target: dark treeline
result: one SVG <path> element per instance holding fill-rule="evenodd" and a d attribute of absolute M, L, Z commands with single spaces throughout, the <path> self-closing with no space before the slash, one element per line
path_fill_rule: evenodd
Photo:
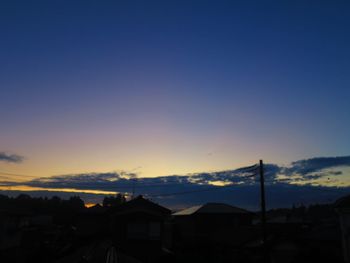
<path fill-rule="evenodd" d="M 50 198 L 44 197 L 32 197 L 26 194 L 21 194 L 16 197 L 11 197 L 4 195 L 0 195 L 0 210 L 12 211 L 23 212 L 29 212 L 35 214 L 41 213 L 50 214 L 55 214 L 63 212 L 74 212 L 79 211 L 85 208 L 85 204 L 83 200 L 78 196 L 73 196 L 66 200 L 56 196 Z M 118 194 L 114 196 L 105 196 L 102 203 L 104 207 L 113 207 L 122 204 L 126 202 L 126 198 L 123 194 Z"/>
<path fill-rule="evenodd" d="M 50 198 L 44 197 L 32 197 L 26 194 L 21 194 L 16 197 L 9 197 L 5 195 L 0 195 L 0 210 L 23 212 L 23 213 L 28 212 L 35 214 L 40 213 L 50 214 L 54 214 L 62 212 L 66 212 L 79 211 L 85 207 L 84 201 L 78 196 L 73 196 L 66 200 L 59 198 L 61 197 L 54 196 Z"/>
<path fill-rule="evenodd" d="M 46 197 L 32 197 L 26 194 L 21 194 L 16 197 L 11 197 L 0 194 L 0 213 L 15 216 L 30 216 L 47 215 L 52 216 L 53 223 L 60 225 L 72 225 L 75 217 L 81 212 L 88 209 L 85 205 L 84 201 L 78 196 L 72 196 L 68 199 L 62 199 L 58 196 L 54 196 L 50 198 Z M 103 202 L 103 207 L 110 208 L 117 206 L 126 202 L 126 197 L 118 193 L 117 195 L 104 197 Z"/>
<path fill-rule="evenodd" d="M 73 196 L 66 200 L 56 196 L 50 198 L 46 197 L 32 197 L 27 194 L 21 194 L 16 197 L 11 197 L 0 194 L 0 210 L 15 211 L 25 212 L 29 211 L 34 214 L 38 213 L 53 214 L 64 212 L 68 212 L 79 211 L 86 208 L 83 200 L 78 196 Z M 322 217 L 334 217 L 335 215 L 334 209 L 332 204 L 315 204 L 307 206 L 303 205 L 295 206 L 291 208 L 281 208 L 268 210 L 268 216 L 273 217 L 281 215 L 304 217 L 315 219 Z M 126 202 L 126 197 L 120 193 L 114 196 L 105 196 L 102 202 L 103 207 L 112 207 L 117 206 Z"/>
<path fill-rule="evenodd" d="M 110 207 L 117 206 L 126 202 L 126 198 L 125 196 L 121 194 L 117 194 L 116 196 L 108 196 L 104 197 L 103 202 L 103 207 Z"/>

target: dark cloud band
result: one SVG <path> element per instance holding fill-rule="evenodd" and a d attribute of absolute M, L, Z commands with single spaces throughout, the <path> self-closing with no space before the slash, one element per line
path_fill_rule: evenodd
<path fill-rule="evenodd" d="M 257 166 L 250 166 L 242 168 L 230 170 L 206 173 L 199 173 L 180 176 L 174 175 L 152 178 L 135 178 L 134 173 L 120 172 L 74 174 L 40 178 L 22 183 L 29 186 L 47 188 L 72 188 L 80 190 L 99 190 L 129 193 L 135 189 L 137 193 L 143 194 L 147 196 L 160 196 L 171 193 L 184 192 L 196 192 L 196 194 L 176 197 L 169 196 L 158 199 L 161 200 L 171 201 L 174 205 L 179 204 L 190 204 L 204 200 L 211 201 L 213 197 L 216 200 L 232 200 L 250 200 L 249 198 L 258 198 L 259 186 L 259 176 Z M 289 166 L 281 166 L 274 164 L 266 164 L 264 166 L 267 190 L 268 193 L 274 196 L 282 195 L 287 192 L 291 192 L 296 195 L 285 196 L 285 201 L 292 200 L 303 197 L 303 200 L 323 200 L 325 194 L 335 197 L 342 192 L 346 191 L 350 188 L 346 186 L 341 188 L 333 186 L 325 187 L 321 185 L 317 186 L 310 183 L 316 180 L 323 180 L 326 176 L 328 182 L 334 182 L 334 176 L 342 175 L 342 167 L 350 166 L 350 156 L 340 157 L 314 158 L 296 161 Z M 209 187 L 219 189 L 209 194 L 199 192 Z M 2 185 L 11 185 L 11 182 L 7 182 Z M 220 185 L 231 185 L 228 187 L 221 187 Z M 333 179 L 328 179 L 331 175 Z M 14 182 L 13 185 L 18 184 Z"/>
<path fill-rule="evenodd" d="M 16 154 L 8 154 L 4 152 L 0 152 L 0 161 L 8 162 L 13 163 L 19 163 L 23 161 L 24 159 L 24 157 Z"/>

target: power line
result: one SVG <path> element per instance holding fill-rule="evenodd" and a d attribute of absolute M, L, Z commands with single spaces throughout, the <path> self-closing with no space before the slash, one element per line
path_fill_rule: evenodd
<path fill-rule="evenodd" d="M 198 190 L 186 191 L 170 193 L 162 194 L 157 194 L 149 195 L 147 196 L 154 197 L 158 197 L 171 196 L 189 194 L 201 192 L 211 191 L 218 190 L 222 190 L 222 189 L 234 186 L 238 186 L 236 184 L 232 183 L 233 184 L 222 186 L 213 186 L 209 188 Z M 248 167 L 241 168 L 242 172 L 252 171 L 256 171 L 257 172 L 257 169 L 260 167 L 256 164 L 253 165 Z M 256 173 L 246 176 L 239 176 L 239 178 L 248 178 L 253 177 L 257 175 L 257 173 Z"/>
<path fill-rule="evenodd" d="M 181 195 L 194 193 L 201 192 L 211 191 L 218 190 L 223 190 L 221 189 L 234 186 L 236 185 L 232 184 L 230 185 L 217 187 L 213 186 L 214 187 L 198 190 L 187 191 L 177 192 L 162 194 L 156 194 L 148 195 L 146 196 L 153 197 L 159 197 L 170 196 Z"/>
<path fill-rule="evenodd" d="M 240 168 L 233 171 L 230 173 L 237 174 L 238 177 L 242 177 L 238 174 L 254 171 L 258 168 L 258 166 L 257 164 L 253 164 L 255 165 Z M 9 172 L 0 171 L 0 174 L 4 175 L 17 176 L 26 177 L 30 177 L 35 178 L 35 176 L 26 174 L 8 173 Z M 187 178 L 192 176 L 196 176 L 198 174 L 194 174 L 190 175 L 173 175 L 179 178 Z M 170 178 L 172 179 L 165 179 L 165 182 L 169 182 L 173 180 L 178 180 L 174 178 Z M 213 172 L 214 174 L 217 173 L 224 173 L 227 171 L 222 171 L 218 172 Z M 138 169 L 142 167 L 138 167 L 132 170 L 133 171 Z M 43 178 L 51 178 L 49 177 L 40 177 Z M 165 178 L 167 177 L 165 176 L 164 176 Z M 54 177 L 56 176 L 51 176 Z"/>
<path fill-rule="evenodd" d="M 177 181 L 171 182 L 156 183 L 152 184 L 144 183 L 141 181 L 138 182 L 138 188 L 157 187 L 170 187 L 174 186 L 185 185 L 185 183 L 187 187 L 195 186 L 199 186 L 202 185 L 195 182 L 193 182 L 186 180 L 188 181 L 182 182 L 175 182 Z M 106 185 L 102 186 L 98 186 L 99 189 L 119 189 L 128 188 L 132 187 L 133 182 L 127 182 L 120 185 L 114 185 L 108 186 Z M 254 173 L 256 174 L 252 174 L 244 176 L 240 176 L 237 178 L 241 179 L 250 178 L 255 176 L 258 174 Z M 79 184 L 79 187 L 96 187 L 96 185 L 83 184 Z M 56 186 L 64 187 L 68 187 L 67 183 L 63 184 L 63 185 L 56 182 L 50 182 L 52 183 L 56 183 Z M 233 181 L 227 181 L 231 183 L 230 185 L 226 185 L 226 186 L 237 185 L 232 182 Z M 218 186 L 212 185 L 212 187 L 216 187 L 220 188 L 225 186 Z M 44 182 L 41 186 L 45 186 Z M 207 183 L 206 185 L 211 185 Z M 52 186 L 50 185 L 45 185 L 48 186 Z"/>
<path fill-rule="evenodd" d="M 173 178 L 165 179 L 163 182 L 150 184 L 138 181 L 138 188 L 144 188 L 153 187 L 157 188 L 166 187 L 175 187 L 181 185 L 185 185 L 186 187 L 197 186 L 197 187 L 201 185 L 197 183 L 189 181 L 187 176 L 178 176 L 178 178 Z M 216 190 L 221 190 L 227 187 L 238 186 L 238 185 L 231 181 L 231 184 L 223 186 L 217 186 L 213 185 L 206 189 L 192 190 L 184 191 L 162 194 L 155 194 L 149 196 L 167 196 L 187 194 Z M 240 179 L 251 178 L 257 176 L 257 168 L 260 167 L 256 164 L 251 166 L 240 168 L 234 172 L 239 174 L 237 174 L 237 178 Z M 106 186 L 86 185 L 80 185 L 77 187 L 84 187 L 84 189 L 79 190 L 85 190 L 93 188 L 96 190 L 114 190 L 130 188 L 133 184 L 128 182 L 129 180 L 124 184 L 120 185 Z M 343 188 L 333 189 L 323 186 L 316 187 L 318 186 L 312 188 L 312 190 L 330 192 L 337 193 L 343 190 Z M 57 188 L 57 189 L 66 187 L 75 188 L 66 184 L 64 185 L 60 185 L 59 182 L 51 182 L 56 183 L 56 187 L 51 185 L 45 185 L 45 183 L 41 185 L 33 185 L 28 184 L 26 185 L 40 187 L 46 188 L 45 187 Z M 10 173 L 0 171 L 0 174 L 13 176 L 34 177 L 29 175 Z M 255 173 L 243 176 L 238 175 L 244 173 L 255 170 Z M 179 181 L 177 180 L 183 180 L 184 182 Z"/>
<path fill-rule="evenodd" d="M 253 171 L 257 171 L 259 167 L 258 164 L 256 164 L 249 166 L 240 168 L 233 171 L 236 173 L 241 173 Z"/>

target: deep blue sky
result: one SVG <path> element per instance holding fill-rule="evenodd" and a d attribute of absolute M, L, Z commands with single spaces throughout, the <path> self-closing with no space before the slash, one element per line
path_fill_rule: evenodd
<path fill-rule="evenodd" d="M 20 1 L 2 1 L 0 5 L 0 26 L 1 38 L 0 61 L 0 88 L 1 150 L 23 155 L 26 159 L 21 165 L 5 164 L 1 166 L 8 171 L 20 172 L 39 176 L 90 171 L 110 171 L 114 169 L 137 169 L 145 176 L 151 176 L 233 168 L 261 158 L 278 163 L 316 156 L 337 156 L 349 154 L 350 114 L 350 2 L 346 1 Z"/>

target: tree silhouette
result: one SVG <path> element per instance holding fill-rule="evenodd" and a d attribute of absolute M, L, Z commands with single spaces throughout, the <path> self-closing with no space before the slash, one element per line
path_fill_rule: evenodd
<path fill-rule="evenodd" d="M 126 200 L 125 196 L 121 194 L 117 194 L 116 196 L 108 196 L 104 197 L 103 202 L 103 206 L 106 207 L 110 207 L 117 206 L 126 202 Z"/>

